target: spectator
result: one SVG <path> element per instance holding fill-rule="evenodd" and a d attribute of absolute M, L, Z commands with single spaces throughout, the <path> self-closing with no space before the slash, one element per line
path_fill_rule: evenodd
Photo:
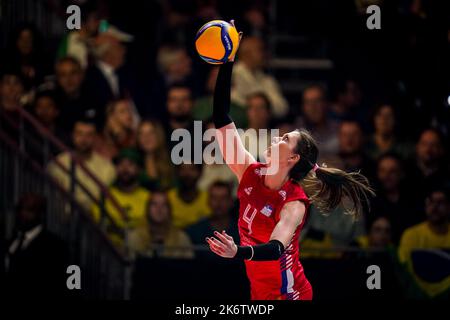
<path fill-rule="evenodd" d="M 194 73 L 192 66 L 192 61 L 185 48 L 181 46 L 167 45 L 163 45 L 158 49 L 157 60 L 158 73 L 152 85 L 152 108 L 150 116 L 155 117 L 166 113 L 161 107 L 165 105 L 167 102 L 169 91 L 172 86 L 182 83 L 189 88 L 192 99 L 196 96 L 200 95 L 203 90 L 201 83 Z"/>
<path fill-rule="evenodd" d="M 97 35 L 100 24 L 100 20 L 96 9 L 93 5 L 93 2 L 87 2 L 80 8 L 82 13 L 81 18 L 81 28 L 70 32 L 64 36 L 59 46 L 57 54 L 59 58 L 68 57 L 74 58 L 84 70 L 88 67 L 89 60 L 95 38 Z"/>
<path fill-rule="evenodd" d="M 5 62 L 7 63 L 6 67 L 21 76 L 24 81 L 24 87 L 27 91 L 33 88 L 43 81 L 44 76 L 48 74 L 50 70 L 50 65 L 48 60 L 43 53 L 42 40 L 40 35 L 34 25 L 25 23 L 18 26 L 12 35 L 10 43 L 7 49 Z"/>
<path fill-rule="evenodd" d="M 90 118 L 95 119 L 99 116 L 95 107 L 91 101 L 86 88 L 83 84 L 84 76 L 84 72 L 81 66 L 77 60 L 71 57 L 65 57 L 58 60 L 55 65 L 56 87 L 55 94 L 57 105 L 61 107 L 60 122 L 63 127 L 69 128 L 73 127 L 74 121 L 81 118 Z"/>
<path fill-rule="evenodd" d="M 188 233 L 192 242 L 199 245 L 205 243 L 205 238 L 212 236 L 214 231 L 226 231 L 228 235 L 232 236 L 235 242 L 239 244 L 239 235 L 237 227 L 237 222 L 232 219 L 230 212 L 233 206 L 232 189 L 228 182 L 216 181 L 209 187 L 208 203 L 211 210 L 211 215 L 207 218 L 201 220 L 187 229 L 187 233 Z"/>
<path fill-rule="evenodd" d="M 69 135 L 62 128 L 59 121 L 60 110 L 55 100 L 54 93 L 50 91 L 37 92 L 32 111 L 37 119 L 51 134 L 59 139 L 66 144 L 69 142 Z M 45 156 L 56 156 L 60 150 L 52 143 L 45 144 L 45 139 L 36 131 L 34 127 L 30 127 L 30 138 L 25 143 L 27 146 L 27 152 L 35 158 L 35 160 L 40 160 L 45 158 Z M 44 160 L 46 166 L 48 159 Z"/>
<path fill-rule="evenodd" d="M 14 140 L 18 140 L 18 134 L 19 116 L 18 109 L 22 107 L 21 99 L 24 93 L 24 88 L 22 78 L 17 74 L 8 72 L 2 75 L 0 85 L 0 113 L 2 114 L 0 118 L 0 127 L 8 133 Z"/>
<path fill-rule="evenodd" d="M 86 76 L 86 82 L 87 86 L 90 90 L 90 95 L 98 112 L 98 125 L 102 126 L 104 122 L 104 118 L 106 106 L 111 100 L 123 98 L 128 94 L 127 80 L 123 69 L 120 68 L 125 64 L 126 48 L 124 43 L 132 41 L 133 37 L 110 25 L 107 30 L 99 35 L 96 40 L 96 44 L 94 50 L 94 54 L 96 58 L 96 63 L 87 69 Z"/>
<path fill-rule="evenodd" d="M 338 154 L 329 158 L 324 158 L 325 162 L 331 166 L 339 168 L 346 171 L 356 171 L 361 170 L 362 173 L 368 177 L 370 182 L 373 175 L 373 164 L 363 151 L 364 136 L 360 126 L 356 121 L 342 121 L 340 125 L 338 135 L 339 149 Z"/>
<path fill-rule="evenodd" d="M 211 142 L 207 143 L 204 147 L 204 158 L 203 171 L 200 179 L 198 183 L 199 189 L 204 191 L 208 191 L 211 185 L 217 180 L 224 181 L 232 185 L 233 191 L 232 195 L 235 195 L 237 190 L 238 182 L 236 176 L 224 162 L 219 146 L 213 135 Z M 205 129 L 210 129 L 215 131 L 215 127 L 212 122 L 208 122 Z M 207 147 L 211 152 L 207 152 Z M 215 154 L 217 150 L 218 154 Z"/>
<path fill-rule="evenodd" d="M 330 115 L 331 118 L 339 122 L 347 120 L 351 120 L 359 122 L 361 125 L 365 125 L 365 120 L 366 118 L 365 111 L 362 105 L 362 99 L 363 95 L 359 84 L 354 80 L 346 80 L 344 81 L 338 81 L 333 88 L 334 94 L 333 93 L 334 101 L 331 106 Z"/>
<path fill-rule="evenodd" d="M 244 37 L 240 45 L 238 61 L 233 71 L 231 97 L 234 102 L 242 106 L 246 105 L 246 100 L 248 95 L 258 92 L 264 92 L 269 99 L 274 117 L 279 118 L 285 116 L 288 112 L 289 106 L 281 91 L 278 83 L 273 77 L 265 73 L 263 69 L 266 60 L 265 53 L 264 44 L 262 40 L 256 37 Z"/>
<path fill-rule="evenodd" d="M 141 180 L 141 184 L 152 190 L 161 189 L 165 190 L 173 186 L 175 177 L 174 169 L 167 149 L 164 130 L 161 124 L 156 120 L 144 120 L 139 125 L 137 133 L 137 141 L 139 149 L 142 154 L 144 163 L 144 171 Z"/>
<path fill-rule="evenodd" d="M 394 107 L 389 104 L 380 104 L 375 110 L 373 118 L 373 124 L 375 129 L 374 133 L 367 142 L 366 146 L 367 154 L 373 161 L 377 160 L 379 156 L 385 153 L 392 152 L 398 154 L 404 159 L 409 159 L 412 153 L 413 147 L 405 142 L 399 140 L 396 132 L 397 126 L 397 116 Z"/>
<path fill-rule="evenodd" d="M 212 118 L 212 112 L 213 96 L 214 90 L 219 68 L 215 67 L 210 69 L 208 78 L 206 84 L 206 90 L 207 94 L 204 96 L 196 99 L 195 104 L 193 110 L 193 115 L 194 119 L 199 120 L 206 120 Z M 245 110 L 240 106 L 236 104 L 231 101 L 230 108 L 230 115 L 235 123 L 237 128 L 243 128 L 247 127 L 247 118 Z"/>
<path fill-rule="evenodd" d="M 405 229 L 421 221 L 423 216 L 418 214 L 416 201 L 410 197 L 410 193 L 406 187 L 405 182 L 405 175 L 403 162 L 400 157 L 394 154 L 384 154 L 377 162 L 377 174 L 378 187 L 376 191 L 376 196 L 373 200 L 371 207 L 371 215 L 378 216 L 385 216 L 390 220 L 392 229 L 392 239 L 394 244 L 399 244 L 400 236 Z"/>
<path fill-rule="evenodd" d="M 183 84 L 175 84 L 168 90 L 167 99 L 167 105 L 166 105 L 168 116 L 168 120 L 165 125 L 167 143 L 170 153 L 174 146 L 179 142 L 176 141 L 172 141 L 171 137 L 173 130 L 180 129 L 187 129 L 192 135 L 194 131 L 192 118 L 193 100 L 191 89 L 187 86 Z"/>
<path fill-rule="evenodd" d="M 175 226 L 183 229 L 197 222 L 202 218 L 209 216 L 210 212 L 210 209 L 207 202 L 207 192 L 199 190 L 198 186 L 198 182 L 202 172 L 202 165 L 190 164 L 184 163 L 176 167 L 176 171 L 178 179 L 178 187 L 169 190 L 168 197 L 173 211 L 173 221 Z"/>
<path fill-rule="evenodd" d="M 359 245 L 363 248 L 371 248 L 386 249 L 392 245 L 392 237 L 391 222 L 387 217 L 383 216 L 378 216 L 370 220 L 368 227 L 368 235 L 358 239 Z"/>
<path fill-rule="evenodd" d="M 423 201 L 425 197 L 424 193 L 431 189 L 437 185 L 449 185 L 449 177 L 448 162 L 446 162 L 444 143 L 442 135 L 438 130 L 432 129 L 427 129 L 422 132 L 416 145 L 414 162 L 408 172 L 408 180 L 416 186 L 419 186 L 411 190 L 413 192 L 411 195 L 412 197 Z"/>
<path fill-rule="evenodd" d="M 109 104 L 106 110 L 106 122 L 103 131 L 99 136 L 95 144 L 95 150 L 107 159 L 113 159 L 122 148 L 127 148 L 134 147 L 136 143 L 136 124 L 135 117 L 130 100 L 122 99 L 113 101 Z"/>
<path fill-rule="evenodd" d="M 149 256 L 154 256 L 168 258 L 192 258 L 194 255 L 191 242 L 187 234 L 183 231 L 173 226 L 172 221 L 172 214 L 170 205 L 166 193 L 159 191 L 155 191 L 152 195 L 147 204 L 146 209 L 146 217 L 147 223 L 143 226 L 131 232 L 130 237 L 130 244 L 131 248 L 134 253 Z"/>
<path fill-rule="evenodd" d="M 48 91 L 44 91 L 38 93 L 35 99 L 33 111 L 38 121 L 47 129 L 56 136 L 60 138 L 64 141 L 66 140 L 60 127 L 58 122 L 60 112 L 59 107 L 57 104 L 53 93 Z"/>
<path fill-rule="evenodd" d="M 46 204 L 46 199 L 36 193 L 28 193 L 21 196 L 17 204 L 14 236 L 9 243 L 5 260 L 6 274 L 5 292 L 6 296 L 19 299 L 53 298 L 60 299 L 67 294 L 66 279 L 66 269 L 68 265 L 67 249 L 65 243 L 56 236 L 48 231 L 45 226 Z"/>
<path fill-rule="evenodd" d="M 115 171 L 113 166 L 110 161 L 102 157 L 93 149 L 96 133 L 96 129 L 94 124 L 88 120 L 78 120 L 74 125 L 72 136 L 74 160 L 80 162 L 103 184 L 108 185 L 115 179 Z M 71 156 L 69 152 L 64 152 L 59 155 L 48 166 L 48 171 L 50 175 L 60 183 L 65 190 L 70 190 L 71 182 L 70 170 L 71 164 Z M 84 186 L 95 199 L 100 199 L 100 191 L 98 186 L 93 179 L 80 168 L 78 164 L 75 164 L 75 177 L 78 182 Z M 90 209 L 93 203 L 93 199 L 77 184 L 75 186 L 75 197 L 80 204 L 86 209 Z"/>
<path fill-rule="evenodd" d="M 271 141 L 271 134 L 270 130 L 271 126 L 271 106 L 268 97 L 263 93 L 255 93 L 247 96 L 247 109 L 248 127 L 246 131 L 241 134 L 241 140 L 248 151 L 259 161 L 265 161 L 264 154 Z"/>
<path fill-rule="evenodd" d="M 398 250 L 399 260 L 405 265 L 406 269 L 413 277 L 420 288 L 432 297 L 442 294 L 449 293 L 450 284 L 448 276 L 448 258 L 442 250 L 450 250 L 450 231 L 449 227 L 450 211 L 450 195 L 448 189 L 440 187 L 436 187 L 429 192 L 425 202 L 426 219 L 425 221 L 405 230 L 402 236 Z M 430 261 L 434 261 L 431 268 Z M 434 249 L 431 251 L 426 251 L 426 249 Z"/>
<path fill-rule="evenodd" d="M 313 135 L 318 143 L 320 157 L 326 157 L 337 153 L 338 149 L 338 141 L 337 134 L 339 125 L 336 121 L 329 118 L 327 114 L 329 107 L 325 90 L 321 85 L 312 85 L 304 89 L 302 99 L 302 116 L 298 117 L 295 125 L 298 128 L 305 128 Z"/>
<path fill-rule="evenodd" d="M 123 231 L 126 229 L 133 230 L 145 226 L 145 218 L 146 206 L 150 196 L 150 193 L 139 185 L 138 175 L 141 169 L 140 167 L 142 162 L 138 151 L 130 148 L 126 149 L 122 149 L 118 155 L 113 159 L 116 167 L 116 179 L 113 185 L 109 186 L 109 192 L 117 201 L 121 209 L 121 211 L 108 199 L 104 203 L 105 213 L 97 205 L 93 207 L 93 211 L 94 221 L 101 221 L 107 225 L 108 233 L 112 241 L 120 248 L 123 244 Z M 106 214 L 110 220 L 105 222 L 102 214 Z"/>

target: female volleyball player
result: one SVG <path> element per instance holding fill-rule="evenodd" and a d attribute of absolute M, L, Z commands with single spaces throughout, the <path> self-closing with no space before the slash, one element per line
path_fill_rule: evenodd
<path fill-rule="evenodd" d="M 215 88 L 213 107 L 213 119 L 216 129 L 216 137 L 226 163 L 239 179 L 238 197 L 241 203 L 238 223 L 241 242 L 240 246 L 236 245 L 231 237 L 224 231 L 214 233 L 215 237 L 206 238 L 211 250 L 218 255 L 227 258 L 244 259 L 247 273 L 250 283 L 252 300 L 312 300 L 312 288 L 304 274 L 303 268 L 299 260 L 299 234 L 304 224 L 310 203 L 325 211 L 330 211 L 341 203 L 342 198 L 349 199 L 351 213 L 358 215 L 362 210 L 362 201 L 367 199 L 367 194 L 372 193 L 366 178 L 358 173 L 349 173 L 333 168 L 321 167 L 316 164 L 318 150 L 314 139 L 305 130 L 295 130 L 275 139 L 266 152 L 266 164 L 258 163 L 242 144 L 234 123 L 229 116 L 231 79 L 234 57 L 230 57 L 229 62 L 221 65 Z M 275 174 L 263 174 L 271 168 L 278 168 Z M 245 161 L 235 161 L 241 158 Z"/>

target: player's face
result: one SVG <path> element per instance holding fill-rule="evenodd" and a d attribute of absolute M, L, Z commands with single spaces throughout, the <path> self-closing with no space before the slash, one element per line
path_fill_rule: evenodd
<path fill-rule="evenodd" d="M 279 164 L 290 165 L 294 165 L 298 161 L 300 157 L 295 151 L 297 144 L 300 138 L 300 133 L 297 131 L 292 131 L 287 133 L 280 137 L 275 137 L 272 141 L 272 145 L 265 151 L 266 159 L 267 163 L 272 163 L 276 160 Z M 278 153 L 278 158 L 273 158 L 277 155 Z"/>

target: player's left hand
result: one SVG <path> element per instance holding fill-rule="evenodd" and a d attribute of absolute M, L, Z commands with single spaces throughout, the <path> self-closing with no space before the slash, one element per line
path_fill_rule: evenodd
<path fill-rule="evenodd" d="M 220 256 L 226 258 L 232 258 L 236 255 L 237 251 L 237 246 L 234 242 L 233 238 L 224 231 L 220 233 L 215 230 L 214 235 L 218 238 L 212 237 L 205 238 L 210 247 L 211 251 Z"/>

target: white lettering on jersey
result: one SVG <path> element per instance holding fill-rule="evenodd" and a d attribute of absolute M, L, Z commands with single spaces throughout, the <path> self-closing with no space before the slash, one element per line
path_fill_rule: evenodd
<path fill-rule="evenodd" d="M 248 214 L 252 208 L 250 204 L 248 204 L 244 212 L 243 216 L 243 220 L 248 223 L 249 234 L 252 234 L 252 231 L 251 226 L 254 218 L 255 218 L 257 211 L 256 209 L 253 209 L 252 213 L 250 215 Z"/>

